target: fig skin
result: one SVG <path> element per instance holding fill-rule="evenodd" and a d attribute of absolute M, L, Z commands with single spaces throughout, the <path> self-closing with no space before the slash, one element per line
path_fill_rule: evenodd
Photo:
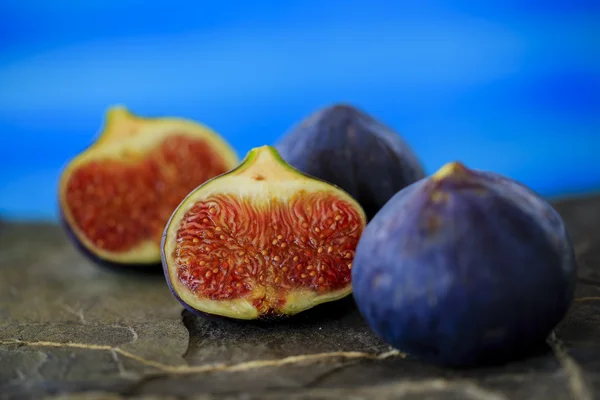
<path fill-rule="evenodd" d="M 572 244 L 562 218 L 544 199 L 521 183 L 493 172 L 476 171 L 456 162 L 446 165 L 435 174 L 402 190 L 390 200 L 367 226 L 357 246 L 352 273 L 354 298 L 363 317 L 374 332 L 389 344 L 422 361 L 459 368 L 502 363 L 525 357 L 544 344 L 545 339 L 566 314 L 572 301 L 575 287 L 577 265 Z"/>
<path fill-rule="evenodd" d="M 111 271 L 139 273 L 160 276 L 162 266 L 160 262 L 161 261 L 133 263 L 117 263 L 101 258 L 82 243 L 66 220 L 63 212 L 59 209 L 58 215 L 59 224 L 63 230 L 67 238 L 78 252 L 95 265 Z"/>
<path fill-rule="evenodd" d="M 295 186 L 295 190 L 310 192 L 310 187 L 326 193 L 334 193 L 339 200 L 343 200 L 353 208 L 358 218 L 357 222 L 361 232 L 366 225 L 366 215 L 358 202 L 340 188 L 330 183 L 306 174 L 294 168 L 285 162 L 274 147 L 266 145 L 251 149 L 238 166 L 228 172 L 207 181 L 191 192 L 174 211 L 164 229 L 161 244 L 161 254 L 163 270 L 166 282 L 175 299 L 187 310 L 197 316 L 206 318 L 238 320 L 252 320 L 266 322 L 284 321 L 323 304 L 349 298 L 352 292 L 351 281 L 341 288 L 326 293 L 312 294 L 306 297 L 302 292 L 290 292 L 284 309 L 271 309 L 265 313 L 251 309 L 243 297 L 233 298 L 234 305 L 218 305 L 219 300 L 200 299 L 181 284 L 171 269 L 173 263 L 172 256 L 176 234 L 183 217 L 184 211 L 190 209 L 194 203 L 204 197 L 203 192 L 210 194 L 218 193 L 222 190 L 231 195 L 243 193 L 255 196 L 260 194 L 269 193 L 268 189 L 248 188 L 258 183 L 276 182 L 275 187 L 281 187 L 280 191 L 285 191 L 286 180 L 293 179 L 303 187 Z M 284 265 L 292 269 L 296 263 Z M 353 261 L 349 258 L 345 263 Z M 293 307 L 288 307 L 291 301 Z"/>
<path fill-rule="evenodd" d="M 145 117 L 134 113 L 122 105 L 109 106 L 105 113 L 103 125 L 92 143 L 66 163 L 61 173 L 58 190 L 58 206 L 59 222 L 67 237 L 78 251 L 96 265 L 116 270 L 134 271 L 152 273 L 161 273 L 161 263 L 159 241 L 139 252 L 138 250 L 128 251 L 135 256 L 122 259 L 115 253 L 96 248 L 77 227 L 69 209 L 66 199 L 67 184 L 73 173 L 90 162 L 106 160 L 127 162 L 133 160 L 143 159 L 144 155 L 161 144 L 159 140 L 169 138 L 171 131 L 188 138 L 203 140 L 224 164 L 227 169 L 234 168 L 239 162 L 238 155 L 225 139 L 209 127 L 199 122 L 183 118 L 163 116 L 159 117 Z M 151 255 L 147 252 L 150 246 Z M 144 238 L 145 243 L 151 241 Z"/>
<path fill-rule="evenodd" d="M 396 193 L 410 184 L 425 177 L 425 171 L 415 155 L 399 134 L 359 109 L 347 104 L 336 104 L 317 111 L 295 126 L 282 137 L 275 146 L 285 160 L 294 167 L 308 174 L 339 186 L 359 201 L 370 220 L 383 205 Z"/>

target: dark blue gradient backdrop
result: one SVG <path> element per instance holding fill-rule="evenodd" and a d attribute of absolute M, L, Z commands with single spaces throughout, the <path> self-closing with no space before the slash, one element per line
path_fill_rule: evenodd
<path fill-rule="evenodd" d="M 8 0 L 0 3 L 0 127 L 0 212 L 2 217 L 18 219 L 56 219 L 56 181 L 64 162 L 91 143 L 101 125 L 107 106 L 122 103 L 141 115 L 175 115 L 197 119 L 223 134 L 242 155 L 252 147 L 273 142 L 293 124 L 317 108 L 335 102 L 352 102 L 398 130 L 416 151 L 430 173 L 449 160 L 461 160 L 472 167 L 492 170 L 517 178 L 544 195 L 554 196 L 600 189 L 600 3 L 596 1 L 421 1 L 252 1 L 52 0 Z"/>

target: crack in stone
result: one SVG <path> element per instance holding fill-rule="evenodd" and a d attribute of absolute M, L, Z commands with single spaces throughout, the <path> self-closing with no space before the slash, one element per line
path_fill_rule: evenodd
<path fill-rule="evenodd" d="M 84 325 L 87 323 L 84 317 L 83 310 L 83 309 L 76 310 L 70 306 L 66 304 L 62 306 L 63 309 L 69 313 L 77 317 L 82 325 Z"/>
<path fill-rule="evenodd" d="M 37 340 L 39 332 L 24 332 L 28 328 L 34 327 L 51 328 L 62 326 L 73 326 L 77 328 L 82 327 L 83 331 L 78 331 L 78 333 L 86 333 L 85 330 L 97 328 L 103 329 L 111 328 L 111 331 L 128 331 L 123 333 L 129 337 L 118 344 L 113 342 L 113 346 L 105 345 L 101 345 L 99 346 L 116 347 L 133 344 L 139 339 L 137 331 L 131 326 L 118 324 L 118 323 L 107 325 L 100 323 L 92 323 L 88 322 L 84 323 L 70 321 L 53 323 L 35 322 L 31 322 L 19 323 L 15 325 L 8 324 L 6 325 L 0 325 L 0 330 L 12 329 L 14 332 L 16 329 L 16 338 L 12 338 L 9 340 L 19 340 L 22 342 L 38 342 Z M 114 332 L 111 332 L 107 337 L 115 338 Z M 13 335 L 4 331 L 5 336 Z M 93 346 L 95 344 L 89 344 Z"/>
<path fill-rule="evenodd" d="M 370 360 L 381 360 L 394 357 L 405 358 L 404 354 L 396 350 L 386 352 L 378 354 L 352 351 L 346 351 L 309 354 L 285 357 L 280 359 L 268 360 L 260 360 L 248 361 L 235 364 L 220 363 L 197 366 L 191 366 L 183 365 L 177 366 L 165 364 L 155 361 L 146 359 L 123 349 L 106 345 L 99 345 L 80 343 L 65 343 L 41 341 L 32 342 L 24 341 L 17 339 L 11 339 L 7 340 L 0 340 L 0 345 L 18 345 L 32 347 L 75 348 L 98 351 L 108 351 L 133 360 L 167 374 L 193 374 L 223 372 L 239 372 L 270 367 L 278 367 L 291 364 L 297 364 L 305 362 L 316 362 L 328 359 L 334 359 L 339 358 L 347 360 L 357 359 Z"/>
<path fill-rule="evenodd" d="M 123 364 L 120 359 L 119 354 L 113 349 L 111 350 L 110 351 L 111 355 L 114 361 L 117 366 L 119 373 L 120 376 L 124 376 L 127 372 Z"/>
<path fill-rule="evenodd" d="M 427 379 L 413 382 L 405 381 L 392 384 L 377 385 L 368 387 L 348 389 L 351 390 L 352 398 L 373 398 L 373 391 L 377 391 L 377 398 L 381 397 L 385 397 L 386 399 L 399 398 L 405 395 L 416 394 L 427 392 L 436 392 L 441 393 L 453 390 L 460 392 L 460 398 L 478 400 L 507 400 L 507 397 L 500 393 L 480 387 L 476 382 L 469 380 L 456 380 L 452 381 L 440 378 L 438 379 Z M 341 394 L 338 388 L 320 388 L 309 392 L 312 396 L 321 394 L 325 396 L 332 393 L 336 393 L 335 399 Z"/>
<path fill-rule="evenodd" d="M 477 400 L 508 400 L 505 396 L 498 393 L 487 390 L 474 383 L 469 382 L 465 382 L 462 388 L 463 394 L 472 399 Z"/>
<path fill-rule="evenodd" d="M 586 384 L 582 369 L 578 363 L 571 357 L 563 344 L 556 336 L 555 332 L 552 332 L 549 339 L 549 344 L 551 347 L 564 372 L 566 373 L 569 386 L 574 399 L 581 400 L 593 400 L 593 396 L 591 388 Z"/>
<path fill-rule="evenodd" d="M 139 337 L 137 332 L 133 327 L 126 325 L 113 325 L 113 327 L 119 328 L 123 328 L 129 330 L 132 335 L 132 339 L 130 343 L 129 341 L 129 344 L 135 343 L 138 339 Z"/>
<path fill-rule="evenodd" d="M 353 363 L 348 363 L 332 367 L 328 370 L 320 374 L 309 382 L 303 385 L 303 387 L 308 388 L 318 387 L 321 384 L 326 380 L 333 376 L 339 372 L 353 366 L 357 364 L 356 362 L 351 362 Z"/>
<path fill-rule="evenodd" d="M 16 370 L 15 368 L 15 373 L 17 376 L 17 380 L 25 380 L 26 377 L 24 373 L 18 368 Z"/>
<path fill-rule="evenodd" d="M 199 394 L 198 399 L 228 398 L 233 397 L 243 399 L 271 399 L 280 398 L 303 399 L 308 398 L 331 399 L 343 398 L 360 399 L 380 398 L 385 399 L 397 399 L 402 398 L 406 395 L 429 393 L 427 394 L 455 391 L 462 399 L 483 400 L 507 400 L 506 395 L 481 387 L 475 382 L 468 380 L 451 381 L 444 379 L 426 379 L 421 381 L 411 382 L 401 382 L 390 384 L 367 386 L 349 389 L 345 388 L 318 388 L 305 390 L 287 389 L 283 392 L 279 389 L 267 390 L 252 392 L 221 392 L 217 394 Z M 100 399 L 110 398 L 116 400 L 128 398 L 136 391 L 128 391 L 119 393 L 94 391 L 71 392 L 79 398 Z"/>
<path fill-rule="evenodd" d="M 575 302 L 579 302 L 596 301 L 600 301 L 600 297 L 596 296 L 589 296 L 587 297 L 583 297 L 574 299 Z"/>
<path fill-rule="evenodd" d="M 125 390 L 120 390 L 119 393 L 127 398 L 139 395 L 140 390 L 148 383 L 154 381 L 161 379 L 163 376 L 159 374 L 149 375 L 149 374 L 141 377 Z"/>

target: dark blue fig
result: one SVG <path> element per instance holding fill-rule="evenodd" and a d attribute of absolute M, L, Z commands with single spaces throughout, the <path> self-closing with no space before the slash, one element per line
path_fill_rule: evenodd
<path fill-rule="evenodd" d="M 276 148 L 287 162 L 303 172 L 337 185 L 358 200 L 365 211 L 369 220 L 398 191 L 425 176 L 423 168 L 413 152 L 398 134 L 362 111 L 349 105 L 335 105 L 318 111 L 293 128 L 276 144 Z"/>
<path fill-rule="evenodd" d="M 423 361 L 455 367 L 466 367 L 501 363 L 527 356 L 531 349 L 539 349 L 550 332 L 564 317 L 572 301 L 577 267 L 571 242 L 562 218 L 545 200 L 524 185 L 496 173 L 472 170 L 457 162 L 446 165 L 432 176 L 414 183 L 394 196 L 369 223 L 358 244 L 352 270 L 354 296 L 360 312 L 373 331 L 389 344 Z"/>

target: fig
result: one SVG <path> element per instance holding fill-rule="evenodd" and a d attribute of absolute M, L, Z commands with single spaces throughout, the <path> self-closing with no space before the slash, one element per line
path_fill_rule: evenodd
<path fill-rule="evenodd" d="M 305 174 L 288 165 L 271 145 L 251 149 L 238 167 L 201 185 L 190 193 L 174 212 L 165 229 L 162 245 L 162 260 L 166 280 L 174 295 L 186 308 L 197 315 L 246 320 L 278 319 L 294 315 L 323 303 L 341 299 L 351 293 L 351 270 L 355 249 L 366 223 L 366 217 L 360 205 L 340 188 Z"/>
<path fill-rule="evenodd" d="M 425 172 L 416 156 L 399 134 L 359 109 L 347 104 L 338 104 L 319 110 L 294 127 L 280 139 L 276 146 L 282 157 L 294 167 L 308 174 L 339 186 L 357 200 L 365 210 L 368 220 L 396 193 L 410 184 L 425 177 Z"/>
<path fill-rule="evenodd" d="M 575 286 L 577 266 L 571 240 L 560 215 L 539 195 L 520 182 L 494 172 L 471 169 L 460 162 L 452 162 L 445 165 L 436 173 L 409 186 L 398 193 L 385 205 L 364 230 L 356 250 L 352 275 L 354 297 L 360 312 L 371 329 L 387 343 L 421 361 L 453 367 L 473 367 L 488 364 L 499 364 L 526 357 L 544 346 L 547 336 L 564 317 L 571 304 Z"/>
<path fill-rule="evenodd" d="M 128 266 L 133 267 L 155 265 L 161 269 L 160 243 L 164 227 L 174 209 L 192 189 L 211 178 L 234 168 L 239 162 L 237 154 L 222 137 L 208 127 L 194 121 L 172 117 L 144 117 L 136 115 L 123 106 L 113 106 L 107 110 L 102 131 L 95 141 L 66 165 L 61 174 L 59 185 L 59 201 L 61 221 L 78 248 L 100 264 L 119 267 Z"/>

